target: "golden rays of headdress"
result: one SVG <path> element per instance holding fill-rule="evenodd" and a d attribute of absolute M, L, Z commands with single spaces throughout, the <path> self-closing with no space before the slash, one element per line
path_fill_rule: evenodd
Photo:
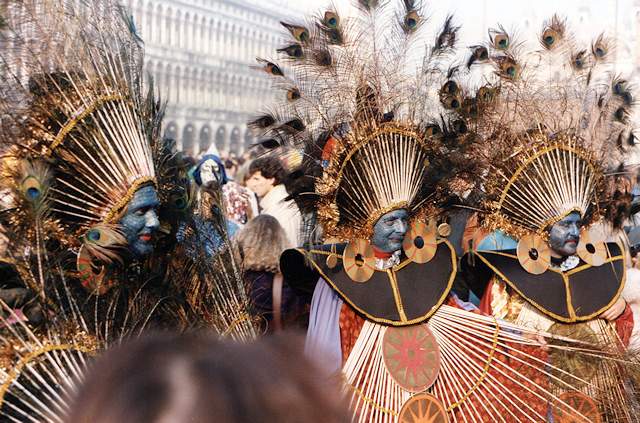
<path fill-rule="evenodd" d="M 546 228 L 572 211 L 578 211 L 587 224 L 601 218 L 615 194 L 606 189 L 608 176 L 636 173 L 637 146 L 631 117 L 636 103 L 628 80 L 614 73 L 613 58 L 614 41 L 603 35 L 597 36 L 591 43 L 582 45 L 570 31 L 565 20 L 555 15 L 543 24 L 537 40 L 528 44 L 502 28 L 491 31 L 490 41 L 473 47 L 468 65 L 470 81 L 482 80 L 483 84 L 476 92 L 490 93 L 473 115 L 466 117 L 470 130 L 477 134 L 484 144 L 483 159 L 487 166 L 483 179 L 483 188 L 486 200 L 483 207 L 487 212 L 485 221 L 490 229 L 502 229 L 513 236 L 519 237 L 532 232 L 542 233 Z"/>
<path fill-rule="evenodd" d="M 455 176 L 460 180 L 471 176 L 463 163 L 469 163 L 471 141 L 466 136 L 466 127 L 461 118 L 463 92 L 455 83 L 444 84 L 458 73 L 458 68 L 452 65 L 458 28 L 449 16 L 440 28 L 428 25 L 426 9 L 421 1 L 358 2 L 356 15 L 344 18 L 336 8 L 330 8 L 303 22 L 282 22 L 291 37 L 278 52 L 283 59 L 282 65 L 270 60 L 260 59 L 258 69 L 270 75 L 282 93 L 279 101 L 248 124 L 264 139 L 261 146 L 297 148 L 304 152 L 303 168 L 309 174 L 317 173 L 309 169 L 322 165 L 324 175 L 316 181 L 314 192 L 303 192 L 300 199 L 317 198 L 317 214 L 327 236 L 344 240 L 370 237 L 374 222 L 384 213 L 399 208 L 406 208 L 414 214 L 434 214 Z M 430 30 L 436 33 L 432 39 L 427 35 Z"/>
<path fill-rule="evenodd" d="M 97 7 L 54 0 L 38 1 L 9 1 L 2 10 L 5 27 L 1 34 L 3 48 L 0 110 L 4 116 L 2 128 L 4 151 L 18 160 L 35 162 L 40 161 L 54 168 L 47 191 L 51 218 L 59 220 L 66 230 L 68 242 L 72 244 L 83 237 L 95 225 L 116 223 L 137 189 L 146 184 L 155 184 L 155 174 L 152 156 L 147 136 L 153 130 L 141 119 L 144 97 L 142 91 L 142 47 L 132 24 L 118 4 L 108 1 Z"/>

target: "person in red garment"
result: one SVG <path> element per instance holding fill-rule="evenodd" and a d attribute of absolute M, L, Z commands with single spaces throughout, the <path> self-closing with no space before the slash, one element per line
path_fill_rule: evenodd
<path fill-rule="evenodd" d="M 481 301 L 479 309 L 500 319 L 557 336 L 570 336 L 603 350 L 624 355 L 634 327 L 633 312 L 622 296 L 627 276 L 625 261 L 629 250 L 619 242 L 608 242 L 598 228 L 604 226 L 616 229 L 629 216 L 631 196 L 616 179 L 631 173 L 628 158 L 637 152 L 628 118 L 633 106 L 632 93 L 623 77 L 612 77 L 611 41 L 601 36 L 594 39 L 590 49 L 579 50 L 563 19 L 554 16 L 544 24 L 538 40 L 543 46 L 528 53 L 503 30 L 491 32 L 490 51 L 482 62 L 470 67 L 500 69 L 487 83 L 491 91 L 491 105 L 481 110 L 468 124 L 478 130 L 477 134 L 485 146 L 483 159 L 489 166 L 480 178 L 483 192 L 474 208 L 479 210 L 480 230 L 490 232 L 463 263 L 470 264 L 471 289 Z M 580 358 L 555 348 L 562 341 L 554 340 L 549 350 L 550 372 L 577 374 L 584 383 L 578 390 L 555 384 L 554 390 L 560 398 L 586 404 L 599 411 L 588 415 L 596 421 L 634 421 L 629 409 L 634 400 L 627 398 L 621 386 L 626 380 L 619 366 L 587 357 Z"/>

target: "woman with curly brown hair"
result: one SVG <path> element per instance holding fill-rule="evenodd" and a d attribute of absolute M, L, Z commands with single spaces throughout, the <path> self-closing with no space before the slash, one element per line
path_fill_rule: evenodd
<path fill-rule="evenodd" d="M 244 273 L 244 279 L 251 296 L 254 314 L 264 320 L 266 331 L 271 332 L 279 330 L 285 327 L 300 326 L 305 319 L 306 313 L 305 300 L 297 295 L 283 280 L 279 265 L 280 254 L 288 247 L 288 238 L 282 227 L 274 217 L 269 215 L 259 215 L 248 223 L 238 235 L 236 239 L 238 250 Z"/>

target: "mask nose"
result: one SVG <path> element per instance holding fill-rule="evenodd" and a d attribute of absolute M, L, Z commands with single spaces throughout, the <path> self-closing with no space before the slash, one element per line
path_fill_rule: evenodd
<path fill-rule="evenodd" d="M 580 234 L 580 229 L 577 224 L 573 224 L 572 226 L 571 224 L 570 233 L 571 235 L 577 238 L 579 238 Z"/>
<path fill-rule="evenodd" d="M 145 226 L 146 228 L 152 230 L 150 231 L 155 231 L 159 228 L 160 224 L 159 219 L 155 210 L 149 210 L 145 215 L 146 223 L 145 221 Z"/>
<path fill-rule="evenodd" d="M 398 219 L 395 224 L 394 227 L 395 232 L 400 233 L 404 236 L 408 230 L 408 223 L 402 219 Z"/>

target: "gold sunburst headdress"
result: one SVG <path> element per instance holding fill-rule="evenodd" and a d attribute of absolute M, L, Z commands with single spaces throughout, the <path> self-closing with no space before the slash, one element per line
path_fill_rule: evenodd
<path fill-rule="evenodd" d="M 18 190 L 29 180 L 30 195 L 47 199 L 49 206 L 48 221 L 60 225 L 59 237 L 70 247 L 88 246 L 102 258 L 115 256 L 102 247 L 123 243 L 124 238 L 114 229 L 127 204 L 142 185 L 156 183 L 153 161 L 148 135 L 152 132 L 151 123 L 143 121 L 142 64 L 142 50 L 140 41 L 118 5 L 106 2 L 103 8 L 82 7 L 83 15 L 78 14 L 80 8 L 54 1 L 24 2 L 8 2 L 2 10 L 5 27 L 2 32 L 3 46 L 9 46 L 2 54 L 3 66 L 0 108 L 3 115 L 3 143 L 7 146 L 5 156 L 12 156 L 16 161 L 39 162 L 49 168 L 47 180 L 24 172 L 25 167 L 8 167 L 6 174 Z"/>
<path fill-rule="evenodd" d="M 260 69 L 273 77 L 278 87 L 283 89 L 282 101 L 270 111 L 249 123 L 265 140 L 263 146 L 293 146 L 305 151 L 305 165 L 316 166 L 322 162 L 323 171 L 312 192 L 302 192 L 299 197 L 312 199 L 326 237 L 345 241 L 370 238 L 375 222 L 386 212 L 402 208 L 414 215 L 434 217 L 447 195 L 455 173 L 461 181 L 467 175 L 471 143 L 464 143 L 466 127 L 460 118 L 462 89 L 456 82 L 457 67 L 451 66 L 457 29 L 449 16 L 420 62 L 414 52 L 429 43 L 420 1 L 399 2 L 400 8 L 394 12 L 391 4 L 361 1 L 356 6 L 361 10 L 357 17 L 344 20 L 334 8 L 305 24 L 282 23 L 292 36 L 288 46 L 278 50 L 287 59 L 284 66 L 262 59 Z"/>
<path fill-rule="evenodd" d="M 489 230 L 499 229 L 516 238 L 534 234 L 546 238 L 548 228 L 574 211 L 580 212 L 585 226 L 604 217 L 611 220 L 619 221 L 611 206 L 625 194 L 609 192 L 609 176 L 624 173 L 630 166 L 629 157 L 636 151 L 635 138 L 630 120 L 634 102 L 628 81 L 612 73 L 613 41 L 602 35 L 596 38 L 589 47 L 582 48 L 567 28 L 564 20 L 556 16 L 543 24 L 536 50 L 526 50 L 526 43 L 516 41 L 503 29 L 492 31 L 489 43 L 474 47 L 468 67 L 483 69 L 486 84 L 479 89 L 490 94 L 488 102 L 469 121 L 469 125 L 486 143 L 485 155 L 489 168 L 483 179 L 483 188 L 486 195 L 483 207 L 487 212 L 483 219 Z"/>

